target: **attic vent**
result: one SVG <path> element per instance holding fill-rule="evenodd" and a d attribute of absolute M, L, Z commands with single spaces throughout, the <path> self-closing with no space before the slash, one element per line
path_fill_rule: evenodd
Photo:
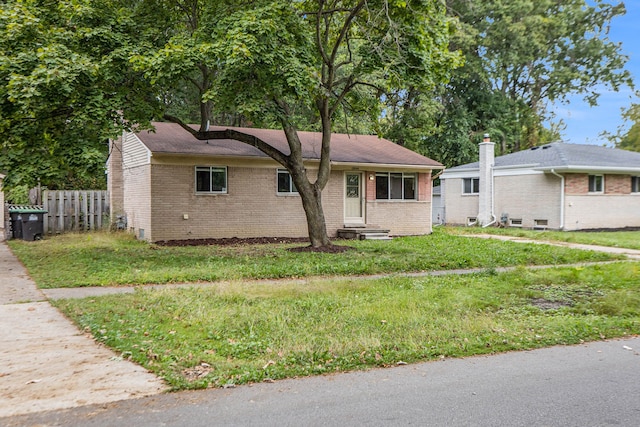
<path fill-rule="evenodd" d="M 538 150 L 536 149 L 541 148 L 539 147 L 535 146 L 537 147 L 533 147 L 532 146 L 531 151 Z"/>
<path fill-rule="evenodd" d="M 541 148 L 543 149 L 547 149 L 551 147 L 548 145 L 546 145 Z"/>

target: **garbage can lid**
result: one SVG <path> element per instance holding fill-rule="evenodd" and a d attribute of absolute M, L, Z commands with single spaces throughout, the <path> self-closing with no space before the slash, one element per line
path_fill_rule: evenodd
<path fill-rule="evenodd" d="M 9 213 L 46 213 L 49 212 L 41 207 L 43 206 L 31 205 L 9 205 L 8 210 Z"/>

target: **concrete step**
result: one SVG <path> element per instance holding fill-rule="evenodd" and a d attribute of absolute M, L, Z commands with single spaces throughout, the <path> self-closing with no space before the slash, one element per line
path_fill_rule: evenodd
<path fill-rule="evenodd" d="M 392 240 L 392 238 L 387 234 L 389 233 L 361 233 L 359 236 L 360 240 Z"/>

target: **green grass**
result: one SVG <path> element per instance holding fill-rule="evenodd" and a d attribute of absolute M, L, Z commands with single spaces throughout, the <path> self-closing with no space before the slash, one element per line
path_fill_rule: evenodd
<path fill-rule="evenodd" d="M 493 227 L 485 228 L 471 227 L 469 228 L 449 228 L 448 232 L 459 234 L 491 234 L 506 235 L 538 240 L 555 241 L 617 247 L 640 250 L 640 231 L 585 232 L 572 232 L 544 231 L 526 230 L 515 228 L 497 228 Z"/>
<path fill-rule="evenodd" d="M 175 389 L 201 388 L 344 371 L 420 361 L 535 348 L 558 344 L 568 344 L 640 333 L 640 263 L 619 262 L 611 264 L 532 270 L 521 268 L 513 272 L 414 278 L 395 277 L 373 280 L 343 279 L 313 280 L 304 285 L 287 283 L 270 284 L 224 283 L 199 288 L 151 290 L 142 288 L 131 294 L 55 302 L 67 315 L 123 357 L 137 362 L 164 378 Z M 358 252 L 372 253 L 378 246 L 358 245 Z M 400 243 L 401 247 L 417 245 L 412 239 Z M 462 243 L 453 237 L 455 248 Z"/>
<path fill-rule="evenodd" d="M 40 288 L 98 286 L 209 281 L 355 275 L 442 270 L 465 268 L 493 268 L 507 266 L 552 265 L 617 259 L 608 254 L 539 245 L 476 239 L 455 235 L 445 229 L 438 229 L 430 236 L 397 238 L 392 241 L 342 241 L 337 243 L 355 248 L 345 253 L 338 254 L 290 252 L 291 245 L 278 244 L 262 245 L 178 247 L 163 247 L 137 241 L 128 234 L 114 233 L 67 234 L 35 242 L 9 241 L 10 247 L 25 265 Z"/>

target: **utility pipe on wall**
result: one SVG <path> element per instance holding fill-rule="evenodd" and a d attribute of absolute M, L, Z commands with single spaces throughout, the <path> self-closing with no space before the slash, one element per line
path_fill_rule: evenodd
<path fill-rule="evenodd" d="M 556 169 L 551 169 L 550 172 L 554 175 L 560 178 L 561 182 L 560 195 L 561 200 L 560 207 L 560 225 L 559 229 L 562 230 L 564 229 L 564 221 L 565 213 L 564 215 L 565 207 L 565 177 L 562 175 L 558 174 L 555 170 Z"/>

